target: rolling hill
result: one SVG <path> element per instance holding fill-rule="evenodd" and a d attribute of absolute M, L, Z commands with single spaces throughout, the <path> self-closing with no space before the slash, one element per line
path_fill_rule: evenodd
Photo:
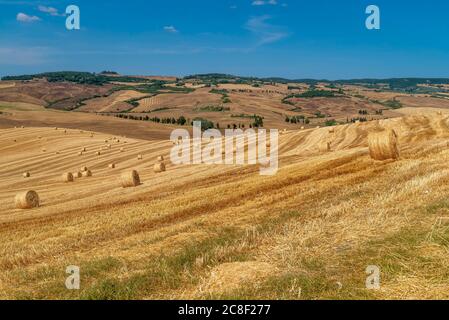
<path fill-rule="evenodd" d="M 0 131 L 0 184 L 3 191 L 0 196 L 0 297 L 5 298 L 79 298 L 102 299 L 130 298 L 161 299 L 255 298 L 294 299 L 377 299 L 447 298 L 448 201 L 449 115 L 430 108 L 403 108 L 398 118 L 337 126 L 333 133 L 327 128 L 288 131 L 280 136 L 280 170 L 275 176 L 261 177 L 256 166 L 167 165 L 167 172 L 157 174 L 151 169 L 159 155 L 167 156 L 172 145 L 165 137 L 140 139 L 95 130 L 92 138 L 90 131 L 61 125 L 57 131 L 52 126 L 5 128 Z M 380 128 L 393 128 L 399 136 L 401 160 L 381 162 L 370 159 L 367 146 L 367 133 Z M 13 200 L 16 193 L 28 189 L 37 190 L 43 206 L 32 210 L 15 210 Z M 75 292 L 64 289 L 65 270 L 68 265 L 81 266 L 81 290 Z M 376 291 L 365 289 L 366 269 L 367 265 L 378 265 L 381 270 L 382 288 Z M 119 180 L 122 171 L 138 170 L 143 184 L 135 188 L 122 189 Z M 83 165 L 93 171 L 93 177 L 76 179 L 72 184 L 60 181 L 62 173 L 77 171 Z M 331 142 L 331 152 L 321 153 L 316 146 L 323 140 Z M 30 171 L 31 178 L 22 178 L 23 171 Z M 117 163 L 115 170 L 107 167 L 111 162 Z M 87 151 L 81 156 L 77 154 L 84 146 Z"/>

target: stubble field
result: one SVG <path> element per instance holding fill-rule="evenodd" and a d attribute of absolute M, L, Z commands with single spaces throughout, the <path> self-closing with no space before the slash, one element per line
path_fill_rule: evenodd
<path fill-rule="evenodd" d="M 0 136 L 0 289 L 0 298 L 54 299 L 207 299 L 211 298 L 266 299 L 413 299 L 448 298 L 448 241 L 449 115 L 430 108 L 403 108 L 399 118 L 337 126 L 332 133 L 328 128 L 291 130 L 280 136 L 279 153 L 280 168 L 276 176 L 260 177 L 258 166 L 173 165 L 167 160 L 167 172 L 155 174 L 152 168 L 158 156 L 168 157 L 172 144 L 168 139 L 170 127 L 154 124 L 151 129 L 138 126 L 136 122 L 79 113 L 70 113 L 70 122 L 65 112 L 47 111 L 29 105 L 12 105 L 2 109 Z M 401 158 L 395 162 L 376 162 L 369 157 L 367 138 L 369 131 L 392 127 L 398 133 Z M 36 190 L 41 198 L 41 207 L 29 210 L 14 209 L 14 195 L 23 190 Z M 65 288 L 66 266 L 80 266 L 82 289 L 73 291 Z M 381 271 L 381 290 L 367 290 L 365 286 L 367 265 L 378 265 Z M 139 171 L 142 183 L 139 187 L 122 189 L 119 174 L 132 169 Z M 72 184 L 61 181 L 62 173 L 78 171 L 83 165 L 92 170 L 93 176 L 75 179 Z M 323 153 L 316 147 L 322 140 L 331 142 L 331 151 Z M 32 175 L 28 178 L 21 177 L 26 170 Z M 107 168 L 110 163 L 116 163 L 116 169 Z M 87 148 L 83 155 L 78 155 L 82 148 Z"/>

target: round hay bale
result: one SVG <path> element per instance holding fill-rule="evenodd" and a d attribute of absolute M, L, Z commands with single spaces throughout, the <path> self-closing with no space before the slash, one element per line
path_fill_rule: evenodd
<path fill-rule="evenodd" d="M 85 177 L 92 177 L 92 172 L 89 170 L 82 172 L 82 176 Z"/>
<path fill-rule="evenodd" d="M 15 202 L 16 208 L 21 209 L 29 209 L 39 207 L 39 203 L 40 203 L 38 194 L 34 191 L 30 190 L 32 191 L 27 191 L 17 194 L 15 198 Z"/>
<path fill-rule="evenodd" d="M 391 130 L 384 130 L 386 131 L 370 133 L 368 137 L 369 151 L 372 159 L 381 161 L 390 159 L 395 160 L 399 159 L 400 155 L 398 144 L 398 137 L 395 131 L 390 129 Z"/>
<path fill-rule="evenodd" d="M 331 143 L 327 141 L 321 141 L 318 146 L 320 152 L 327 152 L 331 151 Z"/>
<path fill-rule="evenodd" d="M 58 130 L 58 128 L 56 127 L 53 129 Z"/>
<path fill-rule="evenodd" d="M 63 183 L 64 182 L 73 182 L 74 180 L 73 174 L 71 173 L 64 173 L 62 176 Z"/>
<path fill-rule="evenodd" d="M 166 171 L 166 167 L 164 163 L 162 162 L 158 163 L 157 162 L 154 166 L 154 172 L 157 173 L 165 172 Z"/>
<path fill-rule="evenodd" d="M 271 143 L 269 142 L 267 142 L 266 145 L 267 148 L 270 148 L 271 147 Z"/>
<path fill-rule="evenodd" d="M 112 145 L 108 144 L 107 147 L 109 149 L 113 148 L 112 147 Z"/>
<path fill-rule="evenodd" d="M 85 172 L 89 170 L 88 169 L 85 165 L 84 167 L 81 167 L 80 170 L 81 172 Z"/>
<path fill-rule="evenodd" d="M 124 152 L 124 148 L 121 148 L 120 151 L 122 154 Z"/>
<path fill-rule="evenodd" d="M 140 178 L 138 172 L 135 170 L 134 170 L 127 172 L 123 172 L 121 175 L 121 183 L 123 188 L 134 187 L 140 185 Z"/>
<path fill-rule="evenodd" d="M 164 160 L 164 156 L 160 156 L 156 159 L 160 162 L 163 162 Z"/>
<path fill-rule="evenodd" d="M 100 156 L 102 154 L 100 153 L 102 152 L 98 151 L 96 152 L 97 156 Z"/>
<path fill-rule="evenodd" d="M 84 146 L 81 150 L 82 152 L 86 152 L 87 150 L 86 146 L 85 148 Z"/>
<path fill-rule="evenodd" d="M 335 129 L 334 128 L 330 128 L 329 131 L 329 133 L 335 133 Z"/>
<path fill-rule="evenodd" d="M 43 147 L 42 152 L 46 152 L 46 149 L 44 148 Z"/>
<path fill-rule="evenodd" d="M 137 159 L 140 160 L 144 159 L 143 158 L 143 156 L 142 155 L 138 155 Z"/>
<path fill-rule="evenodd" d="M 24 174 L 23 172 L 23 177 L 25 178 L 29 178 L 31 176 L 29 172 L 25 172 Z"/>
<path fill-rule="evenodd" d="M 299 129 L 304 130 L 306 128 L 303 126 Z"/>
<path fill-rule="evenodd" d="M 80 172 L 74 172 L 76 173 L 72 173 L 74 178 L 81 178 L 82 177 L 82 173 Z"/>
<path fill-rule="evenodd" d="M 111 163 L 111 165 L 110 163 L 108 167 L 111 169 L 113 169 L 117 166 L 113 163 Z"/>
<path fill-rule="evenodd" d="M 83 152 L 79 152 L 78 155 L 81 156 L 83 155 Z"/>

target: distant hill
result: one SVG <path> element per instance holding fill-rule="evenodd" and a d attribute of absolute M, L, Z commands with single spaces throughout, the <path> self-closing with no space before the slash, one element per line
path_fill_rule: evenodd
<path fill-rule="evenodd" d="M 419 91 L 418 84 L 436 85 L 443 84 L 449 84 L 449 78 L 397 78 L 377 79 L 373 78 L 351 79 L 336 80 L 318 79 L 290 79 L 279 77 L 271 77 L 261 78 L 255 77 L 239 76 L 228 74 L 214 73 L 190 75 L 183 78 L 168 77 L 132 76 L 125 76 L 113 71 L 104 71 L 99 74 L 95 73 L 71 71 L 61 71 L 36 74 L 12 76 L 5 76 L 1 80 L 26 81 L 46 78 L 50 82 L 57 82 L 64 81 L 84 84 L 101 85 L 112 82 L 128 82 L 132 83 L 155 80 L 172 82 L 180 80 L 187 81 L 196 80 L 202 83 L 211 85 L 231 83 L 255 85 L 270 83 L 280 83 L 284 84 L 291 83 L 302 83 L 310 85 L 315 85 L 319 83 L 325 83 L 337 85 L 344 85 L 352 84 L 359 85 L 376 89 L 384 89 L 398 91 L 414 92 Z"/>
<path fill-rule="evenodd" d="M 227 74 L 212 73 L 210 74 L 205 74 L 191 75 L 184 78 L 186 80 L 196 79 L 209 82 L 222 84 L 225 83 L 246 83 L 250 84 L 259 82 L 266 83 L 270 83 L 270 82 L 287 84 L 288 83 L 302 83 L 311 85 L 315 85 L 319 83 L 337 84 L 344 85 L 353 84 L 376 88 L 387 87 L 391 90 L 408 91 L 406 90 L 412 91 L 417 90 L 418 84 L 427 84 L 432 85 L 445 84 L 449 84 L 449 78 L 398 78 L 376 79 L 372 78 L 354 79 L 335 80 L 319 79 L 290 79 L 279 77 L 271 77 L 265 78 L 249 77 L 235 76 Z"/>
<path fill-rule="evenodd" d="M 63 71 L 59 72 L 52 72 L 36 74 L 13 76 L 8 76 L 2 77 L 2 81 L 29 81 L 35 79 L 46 79 L 50 82 L 72 82 L 80 84 L 101 85 L 112 82 L 120 82 L 139 83 L 144 82 L 148 80 L 141 77 L 126 76 L 122 76 L 112 72 L 104 73 L 104 72 L 99 74 L 86 72 L 68 71 Z"/>

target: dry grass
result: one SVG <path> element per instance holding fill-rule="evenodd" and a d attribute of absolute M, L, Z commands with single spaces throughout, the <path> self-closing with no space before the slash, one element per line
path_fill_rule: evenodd
<path fill-rule="evenodd" d="M 182 109 L 187 112 L 186 107 L 195 108 L 195 107 L 213 104 L 220 104 L 220 95 L 209 93 L 210 88 L 205 88 L 203 89 L 198 89 L 191 93 L 185 94 L 172 93 L 164 94 L 160 94 L 156 96 L 144 99 L 139 102 L 139 106 L 132 111 L 135 112 L 145 112 L 161 108 L 171 108 Z"/>
<path fill-rule="evenodd" d="M 170 166 L 167 174 L 156 174 L 147 162 L 137 160 L 137 154 L 145 154 L 145 158 L 156 159 L 161 154 L 169 154 L 170 141 L 147 141 L 130 139 L 125 152 L 114 150 L 100 157 L 88 153 L 81 164 L 76 153 L 83 145 L 93 150 L 104 144 L 107 135 L 98 133 L 91 139 L 88 134 L 72 133 L 66 137 L 46 128 L 6 129 L 0 137 L 3 155 L 0 160 L 0 211 L 0 294 L 1 298 L 131 299 L 135 298 L 158 299 L 261 298 L 294 299 L 377 299 L 448 298 L 449 203 L 446 199 L 449 189 L 448 118 L 420 109 L 420 115 L 412 114 L 404 118 L 336 127 L 332 137 L 332 153 L 320 153 L 315 146 L 329 136 L 328 128 L 288 132 L 279 139 L 280 169 L 276 176 L 262 178 L 256 166 Z M 370 159 L 367 134 L 380 128 L 395 129 L 402 158 L 395 162 L 381 162 Z M 37 187 L 43 206 L 30 210 L 16 210 L 13 201 L 16 192 Z M 72 184 L 61 183 L 57 174 L 84 164 L 95 171 L 95 176 Z M 124 172 L 137 169 L 144 183 L 138 188 L 122 189 L 119 173 L 106 167 L 115 161 Z M 64 289 L 65 269 L 69 265 L 80 265 L 82 277 L 81 290 L 75 292 Z M 366 267 L 373 264 L 381 268 L 381 290 L 373 291 L 365 289 Z M 39 134 L 48 139 L 48 148 L 64 150 L 63 155 L 43 154 L 31 140 Z M 20 178 L 24 169 L 33 172 L 33 180 Z"/>
<path fill-rule="evenodd" d="M 7 82 L 3 81 L 1 82 L 0 83 L 0 89 L 4 89 L 11 88 L 15 87 L 16 83 L 14 82 Z"/>
<path fill-rule="evenodd" d="M 107 97 L 103 97 L 87 100 L 86 104 L 78 109 L 86 112 L 116 112 L 125 111 L 129 109 L 130 105 L 124 102 L 135 98 L 139 98 L 146 95 L 139 92 L 132 90 L 122 90 L 114 93 Z"/>

